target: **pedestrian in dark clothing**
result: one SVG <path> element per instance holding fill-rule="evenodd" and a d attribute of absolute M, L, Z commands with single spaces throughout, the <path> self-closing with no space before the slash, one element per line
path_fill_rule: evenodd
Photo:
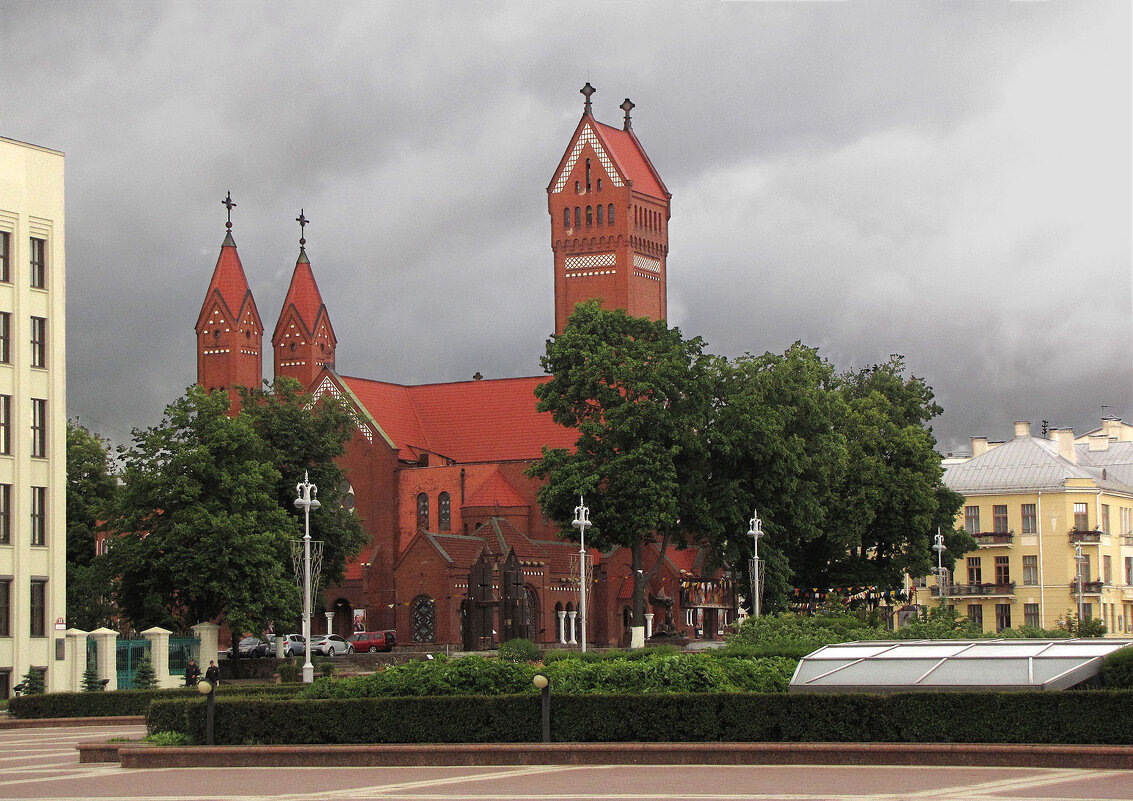
<path fill-rule="evenodd" d="M 215 689 L 219 684 L 219 669 L 214 660 L 210 660 L 209 666 L 206 670 L 205 675 L 205 680 L 212 684 Z"/>
<path fill-rule="evenodd" d="M 191 658 L 186 668 L 185 677 L 185 682 L 187 687 L 195 687 L 200 677 L 200 670 L 195 660 Z"/>

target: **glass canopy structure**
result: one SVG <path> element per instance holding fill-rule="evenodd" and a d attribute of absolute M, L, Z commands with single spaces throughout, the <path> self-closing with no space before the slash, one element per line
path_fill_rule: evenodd
<path fill-rule="evenodd" d="M 1010 690 L 1055 690 L 1072 688 L 1095 680 L 1099 673 L 1102 659 L 1114 651 L 1133 644 L 1133 640 L 1101 639 L 1072 639 L 1050 640 L 1006 639 L 967 641 L 938 640 L 926 641 L 871 641 L 843 643 L 825 646 L 801 660 L 788 687 L 788 692 L 871 692 Z"/>

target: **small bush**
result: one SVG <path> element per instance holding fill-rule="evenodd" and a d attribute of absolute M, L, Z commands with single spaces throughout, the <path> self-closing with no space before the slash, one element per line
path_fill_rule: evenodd
<path fill-rule="evenodd" d="M 82 690 L 85 692 L 95 692 L 102 691 L 106 688 L 103 680 L 99 678 L 97 671 L 93 666 L 86 668 L 82 676 Z"/>
<path fill-rule="evenodd" d="M 133 681 L 134 689 L 145 690 L 155 689 L 158 684 L 156 675 L 151 662 L 150 655 L 147 653 L 139 659 Z"/>
<path fill-rule="evenodd" d="M 191 738 L 185 732 L 165 731 L 160 731 L 149 735 L 144 738 L 145 742 L 158 746 L 181 746 L 193 744 Z"/>
<path fill-rule="evenodd" d="M 500 645 L 497 652 L 499 659 L 511 662 L 536 662 L 540 660 L 541 654 L 539 647 L 529 639 L 517 638 L 505 642 Z"/>
<path fill-rule="evenodd" d="M 564 660 L 577 659 L 580 652 L 575 652 L 563 650 L 552 650 L 544 653 L 542 660 L 545 665 Z"/>
<path fill-rule="evenodd" d="M 1101 671 L 1103 686 L 1107 688 L 1133 690 L 1133 646 L 1127 646 L 1108 655 L 1102 662 Z"/>
<path fill-rule="evenodd" d="M 30 667 L 23 677 L 21 684 L 18 690 L 23 696 L 30 696 L 41 695 L 45 693 L 45 682 L 44 671 L 34 667 Z"/>

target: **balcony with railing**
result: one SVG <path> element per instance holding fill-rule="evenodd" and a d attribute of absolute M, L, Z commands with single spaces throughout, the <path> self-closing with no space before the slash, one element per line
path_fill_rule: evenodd
<path fill-rule="evenodd" d="M 998 547 L 1009 547 L 1013 544 L 1014 534 L 1014 530 L 1006 532 L 981 532 L 974 535 L 976 541 L 979 548 Z"/>
<path fill-rule="evenodd" d="M 1003 584 L 987 583 L 963 584 L 948 584 L 943 589 L 944 597 L 962 598 L 967 597 L 1015 597 L 1015 581 Z M 940 597 L 942 588 L 935 586 L 931 588 L 932 597 Z"/>
<path fill-rule="evenodd" d="M 1089 594 L 1100 595 L 1105 585 L 1104 581 L 1099 580 L 1097 581 L 1083 581 L 1081 585 L 1083 595 Z M 1070 590 L 1075 596 L 1078 592 L 1078 581 L 1070 581 Z"/>
<path fill-rule="evenodd" d="M 1071 544 L 1100 544 L 1102 532 L 1099 530 L 1087 530 L 1071 529 L 1068 533 L 1068 539 Z"/>

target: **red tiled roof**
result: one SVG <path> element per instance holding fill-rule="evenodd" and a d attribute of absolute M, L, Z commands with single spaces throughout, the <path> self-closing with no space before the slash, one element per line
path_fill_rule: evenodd
<path fill-rule="evenodd" d="M 353 377 L 341 376 L 345 383 L 399 449 L 419 448 L 460 462 L 486 462 L 541 458 L 542 447 L 572 448 L 577 437 L 577 432 L 554 423 L 549 413 L 536 413 L 534 388 L 548 379 L 544 376 L 408 386 Z"/>
<path fill-rule="evenodd" d="M 284 300 L 280 316 L 273 339 L 279 334 L 279 326 L 283 324 L 288 308 L 293 306 L 307 328 L 307 334 L 313 334 L 317 327 L 319 317 L 326 314 L 325 307 L 306 254 L 302 251 L 297 260 L 287 294 Z"/>
<path fill-rule="evenodd" d="M 470 568 L 477 560 L 485 547 L 484 541 L 474 537 L 459 535 L 423 534 L 422 536 L 451 564 L 466 568 Z"/>
<path fill-rule="evenodd" d="M 667 199 L 669 194 L 637 138 L 631 131 L 626 131 L 592 120 L 593 127 L 600 140 L 606 144 L 610 154 L 625 177 L 632 181 L 634 190 L 662 200 Z"/>
<path fill-rule="evenodd" d="M 467 496 L 463 504 L 464 507 L 492 507 L 496 508 L 529 506 L 528 501 L 521 496 L 511 483 L 496 469 L 472 492 Z"/>

